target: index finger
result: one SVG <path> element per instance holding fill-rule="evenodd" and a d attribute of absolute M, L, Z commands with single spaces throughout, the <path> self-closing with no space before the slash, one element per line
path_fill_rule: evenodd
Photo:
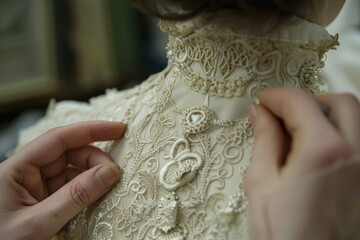
<path fill-rule="evenodd" d="M 291 138 L 291 147 L 286 159 L 292 164 L 287 165 L 288 169 L 287 173 L 302 174 L 316 170 L 328 164 L 333 160 L 339 158 L 342 153 L 341 151 L 324 151 L 330 147 L 327 146 L 335 145 L 339 139 L 339 134 L 330 122 L 322 112 L 317 101 L 303 90 L 297 89 L 289 89 L 279 88 L 266 90 L 259 95 L 261 104 L 269 110 L 276 116 L 283 121 L 285 127 Z"/>
<path fill-rule="evenodd" d="M 105 141 L 116 140 L 123 136 L 126 127 L 123 124 L 115 122 L 99 121 L 86 122 L 78 123 L 52 129 L 29 143 L 13 156 L 20 159 L 37 166 L 44 166 L 59 158 L 62 154 L 68 150 L 81 147 L 97 141 Z"/>
<path fill-rule="evenodd" d="M 301 89 L 294 89 L 276 88 L 274 89 L 269 89 L 262 91 L 259 95 L 261 105 L 265 106 L 269 110 L 275 115 L 283 121 L 288 132 L 291 136 L 306 135 L 308 138 L 308 134 L 313 135 L 317 133 L 319 129 L 328 128 L 332 128 L 329 122 L 321 111 L 318 103 L 308 93 Z"/>

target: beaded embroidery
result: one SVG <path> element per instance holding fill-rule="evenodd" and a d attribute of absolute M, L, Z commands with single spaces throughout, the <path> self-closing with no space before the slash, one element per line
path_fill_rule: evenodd
<path fill-rule="evenodd" d="M 184 111 L 183 111 L 181 119 L 181 126 L 185 133 L 200 133 L 204 131 L 209 128 L 212 124 L 214 119 L 214 114 L 213 110 L 206 106 L 194 106 L 190 108 L 189 108 Z"/>
<path fill-rule="evenodd" d="M 318 85 L 323 83 L 320 69 L 325 65 L 322 60 L 325 49 L 334 49 L 338 44 L 338 34 L 331 41 L 325 40 L 319 44 L 318 49 L 311 48 L 308 43 L 295 45 L 291 48 L 292 43 L 287 43 L 277 42 L 273 40 L 246 35 L 224 36 L 220 34 L 214 33 L 211 39 L 196 35 L 192 35 L 180 39 L 174 36 L 170 36 L 170 41 L 167 47 L 169 60 L 171 64 L 179 66 L 184 77 L 185 82 L 192 90 L 211 96 L 225 97 L 229 98 L 234 97 L 240 97 L 244 95 L 249 85 L 257 80 L 264 81 L 276 76 L 282 81 L 288 81 L 284 78 L 294 79 L 297 83 L 300 78 L 300 87 L 307 89 L 316 96 L 322 92 Z M 194 72 L 191 67 L 195 62 L 201 66 L 202 71 Z M 231 76 L 235 70 L 243 72 L 231 78 Z M 286 56 L 289 60 L 283 62 L 279 62 L 282 56 Z M 216 54 L 220 55 L 216 60 L 212 57 Z M 203 46 L 203 48 L 199 47 L 194 46 Z"/>

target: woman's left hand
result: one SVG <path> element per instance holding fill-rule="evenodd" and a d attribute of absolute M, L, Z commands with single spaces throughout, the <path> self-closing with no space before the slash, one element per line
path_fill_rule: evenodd
<path fill-rule="evenodd" d="M 28 144 L 9 159 L 0 164 L 0 236 L 10 239 L 49 239 L 59 231 L 75 216 L 83 209 L 104 195 L 118 180 L 120 176 L 120 171 L 107 154 L 89 144 L 96 141 L 107 141 L 121 138 L 125 130 L 125 126 L 119 123 L 98 121 L 75 124 L 51 130 Z"/>

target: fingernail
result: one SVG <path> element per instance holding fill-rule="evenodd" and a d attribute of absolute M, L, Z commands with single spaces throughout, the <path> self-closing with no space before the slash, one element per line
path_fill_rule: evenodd
<path fill-rule="evenodd" d="M 255 126 L 255 125 L 257 117 L 257 113 L 256 106 L 254 105 L 250 105 L 247 110 L 248 111 L 248 115 L 251 123 L 254 128 Z"/>
<path fill-rule="evenodd" d="M 119 180 L 120 176 L 120 169 L 116 165 L 112 166 L 108 164 L 105 164 L 95 173 L 98 183 L 105 189 L 107 189 Z"/>

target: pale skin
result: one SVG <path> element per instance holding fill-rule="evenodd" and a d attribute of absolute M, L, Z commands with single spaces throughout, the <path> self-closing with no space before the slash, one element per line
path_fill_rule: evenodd
<path fill-rule="evenodd" d="M 108 155 L 99 149 L 89 145 L 91 142 L 117 140 L 123 136 L 125 129 L 124 124 L 99 121 L 81 123 L 53 129 L 31 142 L 12 156 L 11 158 L 0 164 L 0 236 L 6 236 L 6 239 L 49 239 L 59 231 L 75 216 L 83 209 L 104 195 L 120 179 L 120 170 L 112 161 Z"/>
<path fill-rule="evenodd" d="M 284 205 L 280 205 L 278 209 L 265 209 L 272 196 L 286 194 L 292 185 L 303 182 L 306 177 L 317 174 L 327 167 L 360 154 L 360 103 L 354 96 L 347 94 L 331 94 L 313 98 L 303 90 L 277 89 L 268 89 L 259 94 L 260 105 L 249 108 L 249 114 L 254 130 L 255 144 L 251 164 L 246 179 L 246 185 L 249 202 L 250 227 L 252 239 L 262 240 L 269 239 L 269 234 L 274 234 L 272 239 L 338 239 L 334 232 L 324 238 L 313 237 L 321 231 L 338 231 L 326 223 L 329 217 L 326 209 L 322 211 L 321 207 L 326 202 L 336 201 L 338 197 L 349 199 L 359 198 L 359 189 L 360 163 L 350 169 L 351 173 L 355 178 L 347 186 L 335 185 L 342 190 L 341 194 L 325 201 L 323 194 L 324 189 L 312 186 L 324 186 L 326 182 L 322 183 L 320 178 L 312 183 L 311 187 L 301 191 L 307 192 L 298 196 L 289 211 L 284 211 Z M 280 235 L 286 227 L 291 225 L 290 221 L 294 220 L 298 223 L 298 219 L 291 217 L 295 215 L 303 215 L 307 218 L 301 223 L 305 226 L 297 225 L 293 233 L 287 233 L 286 238 Z M 303 203 L 307 206 L 321 206 L 315 209 L 300 208 L 296 205 Z M 354 234 L 359 235 L 354 228 L 347 230 Z M 306 232 L 296 232 L 297 229 L 306 229 Z M 324 226 L 325 229 L 316 229 L 317 225 Z M 291 205 L 286 198 L 283 202 L 287 205 Z M 325 115 L 320 106 L 328 110 Z M 350 209 L 356 209 L 356 206 L 346 206 Z M 305 215 L 298 211 L 308 211 Z M 319 224 L 319 221 L 324 221 L 324 224 Z M 360 219 L 353 219 L 358 223 Z M 288 219 L 285 223 L 282 219 Z"/>

